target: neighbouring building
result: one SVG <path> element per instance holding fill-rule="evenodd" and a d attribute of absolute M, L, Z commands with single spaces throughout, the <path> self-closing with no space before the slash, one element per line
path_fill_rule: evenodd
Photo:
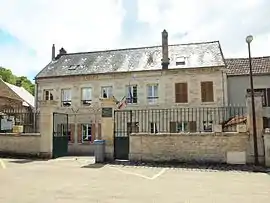
<path fill-rule="evenodd" d="M 249 59 L 247 58 L 233 58 L 225 60 L 227 66 L 228 84 L 228 100 L 229 104 L 246 105 L 246 96 L 250 89 L 250 81 L 249 72 L 250 74 Z M 253 57 L 252 60 L 253 79 L 254 87 L 254 92 L 261 92 L 263 96 L 264 120 L 264 128 L 270 128 L 270 56 L 263 57 Z"/>
<path fill-rule="evenodd" d="M 14 126 L 22 126 L 21 131 L 28 132 L 34 130 L 32 125 L 34 121 L 34 117 L 33 112 L 35 108 L 35 100 L 34 96 L 22 87 L 7 83 L 0 79 L 0 116 L 1 120 L 0 127 L 1 125 L 0 132 L 12 131 Z"/>
<path fill-rule="evenodd" d="M 138 110 L 143 109 L 159 109 L 189 107 L 221 107 L 227 105 L 227 76 L 225 72 L 225 63 L 219 41 L 184 44 L 168 45 L 168 33 L 164 30 L 162 33 L 162 46 L 157 46 L 88 52 L 74 53 L 68 53 L 62 48 L 56 58 L 54 55 L 55 51 L 55 47 L 52 48 L 52 61 L 42 69 L 35 78 L 37 90 L 36 94 L 37 102 L 37 108 L 40 108 L 40 104 L 54 105 L 57 112 L 61 112 L 69 114 L 69 127 L 70 143 L 77 144 L 89 144 L 99 135 L 101 126 L 95 124 L 99 122 L 101 114 L 100 99 L 112 97 L 116 99 L 119 108 Z M 153 116 L 146 118 L 142 114 L 138 115 L 136 119 L 141 119 L 140 123 L 146 123 L 148 129 L 155 131 L 158 127 L 160 131 L 163 126 L 158 126 L 153 121 Z M 193 122 L 189 127 L 196 131 L 196 127 Z M 122 118 L 125 127 L 129 121 L 125 122 L 125 118 Z M 183 120 L 183 116 L 175 119 Z M 162 120 L 164 116 L 157 119 Z M 196 113 L 195 119 L 199 116 Z"/>

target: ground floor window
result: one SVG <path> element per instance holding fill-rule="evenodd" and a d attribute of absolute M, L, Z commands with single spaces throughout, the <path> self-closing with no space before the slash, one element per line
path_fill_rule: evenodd
<path fill-rule="evenodd" d="M 88 142 L 92 141 L 92 124 L 82 124 L 82 143 L 84 142 Z"/>

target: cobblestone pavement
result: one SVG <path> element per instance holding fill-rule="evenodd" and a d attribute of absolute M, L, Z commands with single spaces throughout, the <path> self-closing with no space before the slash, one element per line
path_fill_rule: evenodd
<path fill-rule="evenodd" d="M 180 203 L 184 202 L 193 203 L 230 203 L 239 202 L 252 203 L 256 202 L 263 203 L 270 203 L 270 174 L 233 171 L 222 171 L 206 169 L 195 169 L 167 167 L 129 166 L 115 165 L 111 164 L 103 165 L 93 164 L 93 159 L 86 157 L 75 158 L 75 157 L 45 161 L 33 161 L 9 159 L 2 159 L 3 164 L 0 167 L 0 202 L 7 203 L 70 203 L 98 202 L 101 203 L 139 203 L 149 202 L 162 203 Z"/>

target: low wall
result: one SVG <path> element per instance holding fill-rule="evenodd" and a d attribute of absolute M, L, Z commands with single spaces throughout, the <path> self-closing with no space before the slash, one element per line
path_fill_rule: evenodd
<path fill-rule="evenodd" d="M 39 133 L 23 133 L 19 136 L 15 133 L 0 133 L 0 154 L 5 155 L 16 155 L 37 156 L 40 152 L 40 143 L 41 137 Z"/>
<path fill-rule="evenodd" d="M 134 134 L 130 135 L 130 152 L 129 157 L 131 161 L 162 161 L 189 162 L 209 162 L 222 163 L 241 164 L 245 164 L 247 159 L 249 147 L 249 135 L 246 133 L 233 133 L 198 133 L 180 134 L 176 133 L 162 134 L 148 134 L 144 133 Z"/>

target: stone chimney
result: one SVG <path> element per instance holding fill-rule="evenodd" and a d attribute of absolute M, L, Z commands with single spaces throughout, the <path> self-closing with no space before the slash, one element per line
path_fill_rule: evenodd
<path fill-rule="evenodd" d="M 162 68 L 163 70 L 167 70 L 170 62 L 168 51 L 168 34 L 166 30 L 164 29 L 162 33 L 162 64 L 161 62 Z"/>
<path fill-rule="evenodd" d="M 53 43 L 52 50 L 52 60 L 55 60 L 55 45 Z"/>

